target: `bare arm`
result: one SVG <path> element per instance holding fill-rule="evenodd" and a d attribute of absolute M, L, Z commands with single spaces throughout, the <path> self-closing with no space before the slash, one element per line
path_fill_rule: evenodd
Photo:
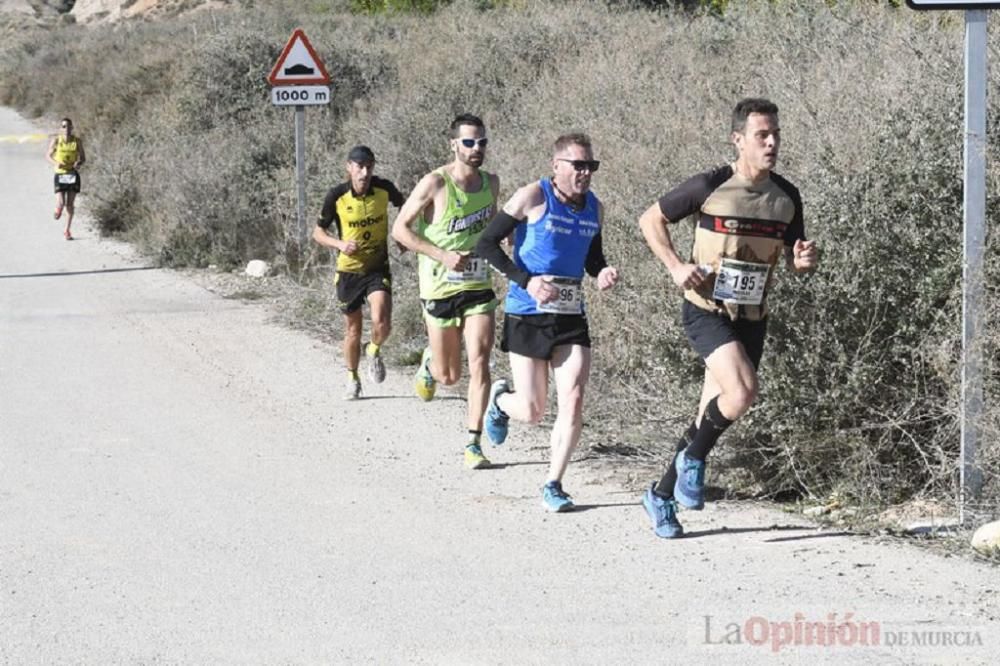
<path fill-rule="evenodd" d="M 443 177 L 436 173 L 432 172 L 421 179 L 401 209 L 393 224 L 392 237 L 400 244 L 410 250 L 427 256 L 445 266 L 449 271 L 463 271 L 467 263 L 467 255 L 459 252 L 441 249 L 416 233 L 413 226 L 422 215 L 433 216 L 437 196 L 445 186 Z"/>
<path fill-rule="evenodd" d="M 344 241 L 330 234 L 322 227 L 317 224 L 314 228 L 312 237 L 315 242 L 320 245 L 350 255 L 356 251 L 357 245 L 355 241 Z"/>
<path fill-rule="evenodd" d="M 640 227 L 647 243 L 654 253 L 668 269 L 674 282 L 680 287 L 687 289 L 691 289 L 701 284 L 707 276 L 695 265 L 686 263 L 679 258 L 673 245 L 667 226 L 669 221 L 663 216 L 658 203 L 654 203 L 639 219 Z"/>

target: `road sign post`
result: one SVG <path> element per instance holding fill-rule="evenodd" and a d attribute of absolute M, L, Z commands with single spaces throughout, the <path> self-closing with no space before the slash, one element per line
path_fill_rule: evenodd
<path fill-rule="evenodd" d="M 297 195 L 295 236 L 297 249 L 297 264 L 299 271 L 303 265 L 308 241 L 308 227 L 305 214 L 306 200 L 305 155 L 304 135 L 305 131 L 305 106 L 326 104 L 330 102 L 329 86 L 330 78 L 323 64 L 302 29 L 295 29 L 267 78 L 272 87 L 271 100 L 274 106 L 294 106 L 296 183 Z"/>
<path fill-rule="evenodd" d="M 979 497 L 981 490 L 981 474 L 976 464 L 983 401 L 982 394 L 981 360 L 982 356 L 980 303 L 983 287 L 983 267 L 986 193 L 985 188 L 987 46 L 987 15 L 985 10 L 967 10 L 966 15 L 965 65 L 965 99 L 963 233 L 963 335 L 961 454 L 961 487 L 960 510 L 963 521 L 968 502 Z"/>
<path fill-rule="evenodd" d="M 969 502 L 981 496 L 982 474 L 976 463 L 978 444 L 980 438 L 983 397 L 981 370 L 982 351 L 980 302 L 982 294 L 986 196 L 985 185 L 987 52 L 987 9 L 1000 9 L 1000 0 L 907 0 L 907 4 L 913 9 L 965 9 L 965 62 L 963 210 L 963 279 L 960 453 L 959 469 L 960 483 L 959 509 L 961 522 L 965 522 Z"/>

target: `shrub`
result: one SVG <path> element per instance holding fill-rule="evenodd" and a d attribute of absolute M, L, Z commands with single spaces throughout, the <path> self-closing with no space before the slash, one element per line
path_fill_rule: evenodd
<path fill-rule="evenodd" d="M 190 264 L 292 256 L 296 241 L 291 110 L 270 108 L 263 79 L 292 28 L 303 24 L 334 77 L 332 105 L 308 110 L 307 145 L 309 227 L 328 187 L 342 179 L 345 150 L 357 142 L 373 146 L 380 171 L 407 191 L 423 173 L 449 160 L 444 130 L 453 115 L 468 110 L 485 118 L 492 141 L 486 167 L 500 174 L 504 199 L 518 186 L 547 174 L 551 141 L 564 130 L 581 129 L 592 135 L 602 166 L 594 185 L 606 206 L 606 251 L 624 279 L 614 293 L 587 293 L 595 357 L 589 393 L 585 445 L 663 459 L 693 415 L 703 370 L 679 328 L 680 294 L 642 240 L 635 220 L 656 198 L 691 174 L 732 159 L 727 130 L 730 109 L 740 96 L 769 96 L 780 106 L 784 140 L 779 171 L 799 186 L 805 202 L 807 231 L 824 248 L 821 270 L 808 277 L 779 272 L 757 406 L 727 434 L 716 461 L 734 491 L 761 494 L 845 495 L 880 503 L 920 494 L 953 496 L 957 477 L 961 251 L 961 24 L 946 13 L 920 13 L 864 1 L 718 3 L 716 13 L 581 2 L 450 3 L 426 18 L 418 14 L 353 11 L 349 1 L 244 4 L 244 11 L 178 19 L 169 23 L 57 28 L 59 39 L 12 41 L 0 69 L 0 94 L 23 109 L 73 117 L 90 129 L 93 211 L 108 231 L 121 229 L 167 263 Z M 998 316 L 998 242 L 990 232 L 985 280 L 983 345 L 986 399 L 981 450 L 987 497 L 997 499 L 1000 372 L 995 368 L 1000 337 L 989 324 Z M 416 348 L 421 331 L 412 256 L 394 257 L 395 346 Z M 997 223 L 998 103 L 990 98 L 988 222 Z M 305 276 L 325 282 L 333 269 L 327 252 L 310 249 Z M 670 229 L 682 252 L 691 245 L 690 224 L 681 221 Z"/>

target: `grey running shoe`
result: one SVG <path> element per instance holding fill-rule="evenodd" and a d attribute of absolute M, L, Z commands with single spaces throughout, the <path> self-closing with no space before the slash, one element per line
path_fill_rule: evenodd
<path fill-rule="evenodd" d="M 344 398 L 346 400 L 355 400 L 361 397 L 362 391 L 360 379 L 348 378 L 345 385 Z"/>
<path fill-rule="evenodd" d="M 367 360 L 367 372 L 368 376 L 373 383 L 381 383 L 385 380 L 386 374 L 386 368 L 380 353 L 373 355 L 366 354 Z"/>

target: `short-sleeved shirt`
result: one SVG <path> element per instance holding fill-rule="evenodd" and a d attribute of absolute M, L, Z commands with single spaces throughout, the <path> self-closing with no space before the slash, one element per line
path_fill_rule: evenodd
<path fill-rule="evenodd" d="M 758 183 L 753 183 L 735 171 L 732 165 L 726 165 L 692 177 L 660 198 L 659 206 L 664 218 L 675 224 L 689 215 L 695 215 L 695 238 L 691 253 L 691 262 L 701 265 L 710 264 L 715 272 L 696 289 L 685 290 L 685 298 L 702 309 L 727 314 L 731 319 L 762 320 L 767 314 L 766 296 L 773 283 L 775 267 L 784 254 L 784 247 L 793 245 L 797 239 L 805 240 L 801 198 L 796 186 L 772 171 L 768 178 Z M 715 299 L 715 282 L 723 258 L 766 266 L 767 278 L 760 304 L 738 304 Z"/>
<path fill-rule="evenodd" d="M 338 237 L 345 241 L 356 241 L 357 249 L 354 254 L 339 253 L 336 266 L 337 272 L 368 273 L 376 270 L 388 271 L 388 203 L 400 208 L 406 200 L 392 182 L 374 175 L 366 193 L 355 193 L 349 180 L 329 189 L 324 202 L 320 218 L 317 224 L 325 230 L 335 224 Z"/>

